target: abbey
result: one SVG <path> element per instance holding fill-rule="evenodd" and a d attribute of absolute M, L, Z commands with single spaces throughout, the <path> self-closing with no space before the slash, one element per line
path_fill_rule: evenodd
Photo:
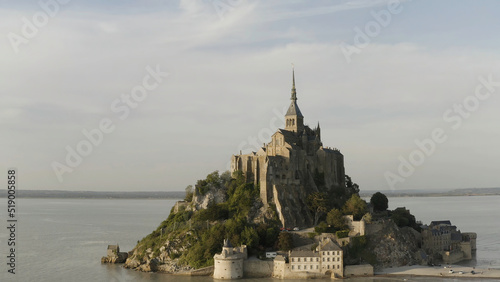
<path fill-rule="evenodd" d="M 245 154 L 233 155 L 231 161 L 231 172 L 239 170 L 243 172 L 248 182 L 253 182 L 260 187 L 260 196 L 265 206 L 274 204 L 283 226 L 310 226 L 313 222 L 311 211 L 307 210 L 306 200 L 308 195 L 314 192 L 331 192 L 336 189 L 345 189 L 344 157 L 339 150 L 330 148 L 324 147 L 321 140 L 321 132 L 319 124 L 313 129 L 304 124 L 304 118 L 297 103 L 297 95 L 295 85 L 295 76 L 293 71 L 292 78 L 291 103 L 285 115 L 285 129 L 279 129 L 273 134 L 270 142 L 266 144 L 256 152 Z"/>

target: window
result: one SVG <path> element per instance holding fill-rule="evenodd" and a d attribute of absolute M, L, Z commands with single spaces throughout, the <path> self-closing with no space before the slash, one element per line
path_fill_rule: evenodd
<path fill-rule="evenodd" d="M 314 266 L 310 265 L 310 269 L 313 269 L 313 267 Z"/>
<path fill-rule="evenodd" d="M 318 265 L 316 265 L 316 269 L 318 269 Z"/>
<path fill-rule="evenodd" d="M 319 260 L 319 258 L 316 258 L 317 263 Z"/>
<path fill-rule="evenodd" d="M 296 260 L 299 262 L 302 260 L 299 258 Z"/>
<path fill-rule="evenodd" d="M 327 268 L 330 269 L 330 265 L 327 265 Z"/>
<path fill-rule="evenodd" d="M 327 255 L 330 255 L 330 252 L 327 252 Z"/>
<path fill-rule="evenodd" d="M 294 265 L 292 265 L 292 270 L 294 270 Z"/>
<path fill-rule="evenodd" d="M 325 260 L 324 256 L 322 259 L 323 263 Z"/>
<path fill-rule="evenodd" d="M 330 260 L 330 258 L 327 258 L 328 263 Z"/>
<path fill-rule="evenodd" d="M 337 269 L 341 268 L 340 267 L 340 265 L 337 265 Z"/>
<path fill-rule="evenodd" d="M 301 268 L 301 266 L 299 264 L 298 267 L 299 271 Z"/>
<path fill-rule="evenodd" d="M 293 257 L 292 260 L 293 263 L 295 261 Z"/>
<path fill-rule="evenodd" d="M 325 255 L 325 252 L 323 250 L 322 254 Z"/>

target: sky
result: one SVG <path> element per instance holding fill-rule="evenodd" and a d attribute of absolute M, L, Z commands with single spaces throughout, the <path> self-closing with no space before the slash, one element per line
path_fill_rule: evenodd
<path fill-rule="evenodd" d="M 364 190 L 434 190 L 479 187 L 500 187 L 500 110 L 500 49 L 498 1 L 369 1 L 365 0 L 311 1 L 218 0 L 164 1 L 158 0 L 124 1 L 43 0 L 39 1 L 0 1 L 0 137 L 0 167 L 6 176 L 9 168 L 17 168 L 18 189 L 137 191 L 179 191 L 216 170 L 221 172 L 229 169 L 230 155 L 255 151 L 278 129 L 284 127 L 283 117 L 289 104 L 293 63 L 295 70 L 298 103 L 308 125 L 315 126 L 320 122 L 323 145 L 339 149 L 344 155 L 346 173 Z"/>

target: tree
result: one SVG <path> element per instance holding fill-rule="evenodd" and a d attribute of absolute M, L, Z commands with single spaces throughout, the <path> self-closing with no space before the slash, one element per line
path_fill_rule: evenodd
<path fill-rule="evenodd" d="M 293 247 L 293 238 L 291 233 L 284 231 L 286 232 L 281 232 L 278 238 L 278 249 L 282 251 L 288 251 L 292 249 Z"/>
<path fill-rule="evenodd" d="M 185 197 L 185 201 L 190 202 L 192 201 L 193 195 L 193 187 L 192 185 L 188 185 L 185 189 L 186 195 Z"/>
<path fill-rule="evenodd" d="M 370 203 L 373 207 L 374 211 L 383 211 L 387 210 L 388 206 L 388 198 L 384 194 L 380 192 L 375 192 L 377 193 L 373 194 L 370 200 Z"/>
<path fill-rule="evenodd" d="M 316 225 L 319 219 L 322 214 L 327 212 L 328 210 L 328 201 L 327 194 L 325 193 L 318 192 L 314 192 L 307 197 L 307 205 L 309 209 L 313 212 L 314 212 L 314 225 Z"/>
<path fill-rule="evenodd" d="M 367 210 L 367 206 L 366 202 L 359 197 L 359 195 L 355 194 L 351 196 L 351 197 L 345 204 L 343 208 L 344 215 L 345 214 L 352 214 L 354 218 L 354 220 L 360 220 Z"/>
<path fill-rule="evenodd" d="M 342 230 L 346 228 L 346 225 L 344 216 L 342 212 L 338 209 L 333 209 L 329 212 L 328 213 L 326 219 L 327 224 L 328 224 L 334 227 L 335 230 Z"/>
<path fill-rule="evenodd" d="M 345 180 L 346 186 L 348 193 L 352 195 L 353 194 L 358 194 L 359 192 L 359 185 L 353 182 L 352 181 L 351 177 L 347 175 L 345 175 Z"/>
<path fill-rule="evenodd" d="M 391 219 L 398 227 L 403 227 L 407 226 L 412 227 L 418 231 L 419 231 L 419 228 L 416 222 L 414 215 L 411 214 L 410 211 L 403 207 L 398 207 L 400 208 L 397 208 L 392 212 Z"/>
<path fill-rule="evenodd" d="M 257 247 L 257 246 L 259 242 L 259 237 L 256 231 L 253 227 L 246 226 L 241 234 L 241 240 L 242 244 L 245 244 L 250 249 Z"/>

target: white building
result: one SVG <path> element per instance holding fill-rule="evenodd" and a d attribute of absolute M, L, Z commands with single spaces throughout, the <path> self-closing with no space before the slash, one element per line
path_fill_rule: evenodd
<path fill-rule="evenodd" d="M 339 277 L 343 277 L 343 250 L 334 242 L 329 238 L 321 240 L 316 250 L 320 254 L 321 262 L 321 271 L 324 273 L 329 271 Z"/>
<path fill-rule="evenodd" d="M 275 259 L 275 266 L 273 271 L 273 277 L 280 278 L 302 278 L 303 276 L 299 276 L 300 273 L 308 273 L 316 277 L 321 277 L 317 275 L 329 274 L 333 277 L 343 277 L 344 272 L 343 265 L 343 251 L 336 243 L 329 238 L 321 240 L 315 251 L 291 251 L 289 254 L 289 263 L 288 265 L 284 263 L 284 259 L 280 256 Z"/>
<path fill-rule="evenodd" d="M 320 253 L 313 251 L 292 251 L 290 254 L 289 260 L 291 268 L 291 271 L 301 271 L 316 272 L 320 272 Z"/>
<path fill-rule="evenodd" d="M 243 277 L 243 262 L 247 257 L 247 247 L 243 245 L 239 247 L 233 248 L 229 240 L 224 240 L 223 248 L 221 253 L 214 255 L 214 272 L 213 277 L 216 279 L 235 279 Z"/>

